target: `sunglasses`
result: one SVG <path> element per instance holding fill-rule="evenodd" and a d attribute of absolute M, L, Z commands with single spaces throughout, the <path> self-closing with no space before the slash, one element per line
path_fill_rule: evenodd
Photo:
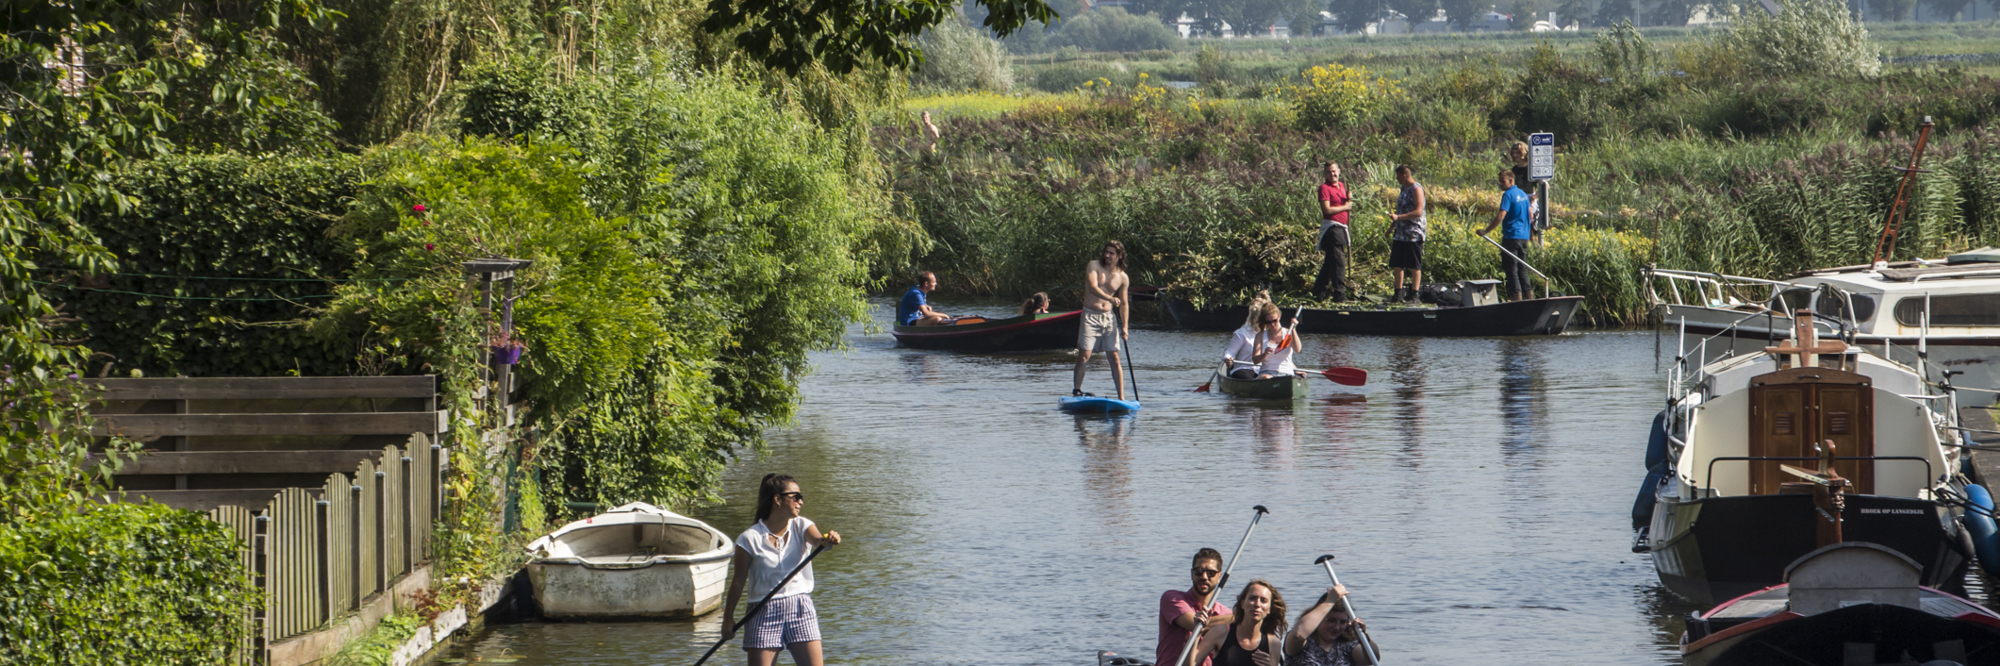
<path fill-rule="evenodd" d="M 1202 568 L 1194 568 L 1193 572 L 1205 578 L 1214 577 L 1220 574 L 1220 571 L 1216 569 Z"/>
<path fill-rule="evenodd" d="M 794 500 L 801 501 L 801 502 L 805 500 L 805 495 L 801 492 L 788 492 L 786 493 L 780 493 L 775 496 L 779 498 L 788 498 Z"/>

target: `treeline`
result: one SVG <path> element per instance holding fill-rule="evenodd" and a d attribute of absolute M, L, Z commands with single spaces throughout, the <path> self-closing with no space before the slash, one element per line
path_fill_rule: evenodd
<path fill-rule="evenodd" d="M 13 3 L 0 10 L 6 130 L 0 141 L 0 311 L 0 571 L 0 663 L 218 663 L 239 642 L 249 590 L 233 536 L 204 518 L 148 504 L 104 504 L 111 471 L 139 445 L 89 436 L 93 377 L 437 374 L 458 435 L 438 549 L 442 600 L 464 595 L 519 560 L 518 543 L 568 502 L 687 504 L 711 501 L 722 466 L 757 447 L 762 430 L 790 418 L 809 351 L 835 345 L 876 277 L 903 268 L 925 237 L 893 213 L 881 166 L 867 140 L 870 119 L 899 99 L 919 31 L 951 15 L 933 11 L 900 25 L 835 36 L 843 47 L 801 52 L 787 39 L 827 31 L 815 18 L 779 10 L 737 16 L 691 0 L 549 1 L 246 0 L 215 3 Z M 517 371 L 529 411 L 490 448 L 483 434 L 508 428 L 472 403 L 491 347 L 526 347 Z M 515 332 L 490 339 L 463 262 L 501 257 L 533 261 L 516 275 L 518 299 L 494 308 Z M 1037 0 L 1009 0 L 1008 16 L 1053 18 Z M 507 502 L 517 505 L 523 534 L 500 532 Z"/>

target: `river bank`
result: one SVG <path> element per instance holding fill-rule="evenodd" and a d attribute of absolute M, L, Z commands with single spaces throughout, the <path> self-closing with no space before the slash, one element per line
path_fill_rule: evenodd
<path fill-rule="evenodd" d="M 1661 590 L 1646 556 L 1629 553 L 1629 508 L 1642 471 L 1644 431 L 1662 396 L 1650 331 L 1612 331 L 1523 339 L 1435 339 L 1307 336 L 1302 366 L 1351 365 L 1371 371 L 1369 386 L 1346 389 L 1320 380 L 1307 402 L 1260 405 L 1191 391 L 1224 337 L 1141 327 L 1131 340 L 1145 411 L 1132 418 L 1073 417 L 1055 411 L 1054 397 L 1068 388 L 1071 358 L 1067 352 L 979 355 L 901 350 L 887 334 L 849 329 L 846 350 L 815 354 L 796 426 L 769 432 L 770 457 L 737 462 L 724 474 L 723 504 L 695 514 L 731 534 L 749 523 L 755 479 L 772 470 L 796 474 L 811 497 L 806 515 L 852 539 L 816 563 L 829 664 L 1082 664 L 1101 648 L 1150 659 L 1158 593 L 1185 584 L 1185 560 L 1196 547 L 1232 548 L 1256 503 L 1272 508 L 1237 568 L 1232 589 L 1254 576 L 1271 579 L 1296 611 L 1326 585 L 1312 558 L 1331 552 L 1383 645 L 1401 663 L 1463 664 L 1500 655 L 1533 655 L 1549 663 L 1676 664 L 1680 619 L 1694 609 Z M 447 658 L 523 664 L 644 664 L 692 662 L 718 634 L 718 616 L 693 622 L 624 624 L 508 623 L 489 627 Z M 943 310 L 1000 313 L 1005 304 L 976 305 L 944 299 Z M 1109 374 L 1098 364 L 1088 386 L 1107 390 Z M 892 305 L 878 298 L 873 319 L 886 323 Z"/>

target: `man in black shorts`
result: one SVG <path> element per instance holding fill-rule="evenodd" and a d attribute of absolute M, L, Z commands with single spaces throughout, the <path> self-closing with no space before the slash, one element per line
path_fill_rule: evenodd
<path fill-rule="evenodd" d="M 1421 287 L 1423 245 L 1427 235 L 1426 198 L 1424 188 L 1414 180 L 1412 168 L 1406 164 L 1395 167 L 1395 176 L 1401 187 L 1389 232 L 1391 242 L 1389 264 L 1395 289 L 1392 299 L 1407 302 L 1415 302 Z M 1406 290 L 1403 285 L 1406 270 L 1410 276 L 1410 285 Z"/>

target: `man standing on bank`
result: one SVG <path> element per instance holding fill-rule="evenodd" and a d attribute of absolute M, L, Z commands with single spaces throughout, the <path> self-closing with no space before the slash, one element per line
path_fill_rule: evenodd
<path fill-rule="evenodd" d="M 1349 293 L 1346 272 L 1350 239 L 1348 224 L 1350 212 L 1354 207 L 1345 185 L 1341 180 L 1341 170 L 1337 162 L 1329 161 L 1324 164 L 1325 179 L 1318 189 L 1318 199 L 1323 219 L 1316 245 L 1324 254 L 1323 263 L 1316 279 L 1313 294 L 1316 299 L 1325 300 L 1331 287 L 1332 301 L 1347 301 Z"/>
<path fill-rule="evenodd" d="M 1082 301 L 1083 313 L 1078 342 L 1078 357 L 1074 372 L 1073 397 L 1090 395 L 1081 390 L 1092 351 L 1103 349 L 1108 355 L 1118 400 L 1125 400 L 1124 368 L 1120 365 L 1120 338 L 1129 333 L 1129 284 L 1124 270 L 1125 248 L 1119 240 L 1106 241 L 1099 259 L 1088 263 L 1086 271 L 1086 283 Z"/>
<path fill-rule="evenodd" d="M 1502 253 L 1501 261 L 1509 300 L 1527 300 L 1531 291 L 1527 266 L 1523 263 L 1531 235 L 1531 225 L 1529 221 L 1529 196 L 1516 185 L 1514 173 L 1510 170 L 1500 170 L 1499 182 L 1503 192 L 1500 198 L 1500 210 L 1493 222 L 1476 232 L 1483 237 L 1496 227 L 1502 227 L 1503 237 L 1499 245 L 1507 251 Z"/>
<path fill-rule="evenodd" d="M 1391 241 L 1389 262 L 1395 291 L 1391 299 L 1411 303 L 1416 302 L 1421 286 L 1423 246 L 1427 236 L 1426 197 L 1424 188 L 1414 180 L 1412 167 L 1399 164 L 1393 172 L 1401 188 L 1389 231 Z M 1410 285 L 1407 290 L 1403 287 L 1405 271 L 1410 274 Z"/>
<path fill-rule="evenodd" d="M 1205 631 L 1231 624 L 1235 619 L 1229 609 L 1211 600 L 1204 602 L 1215 590 L 1224 566 L 1222 555 L 1212 548 L 1202 548 L 1194 556 L 1190 574 L 1192 583 L 1187 591 L 1170 590 L 1162 594 L 1160 602 L 1155 664 L 1162 666 L 1180 666 L 1174 662 L 1180 658 L 1189 638 L 1197 627 L 1206 627 Z M 1190 666 L 1207 666 L 1212 662 L 1212 658 L 1205 658 Z"/>

